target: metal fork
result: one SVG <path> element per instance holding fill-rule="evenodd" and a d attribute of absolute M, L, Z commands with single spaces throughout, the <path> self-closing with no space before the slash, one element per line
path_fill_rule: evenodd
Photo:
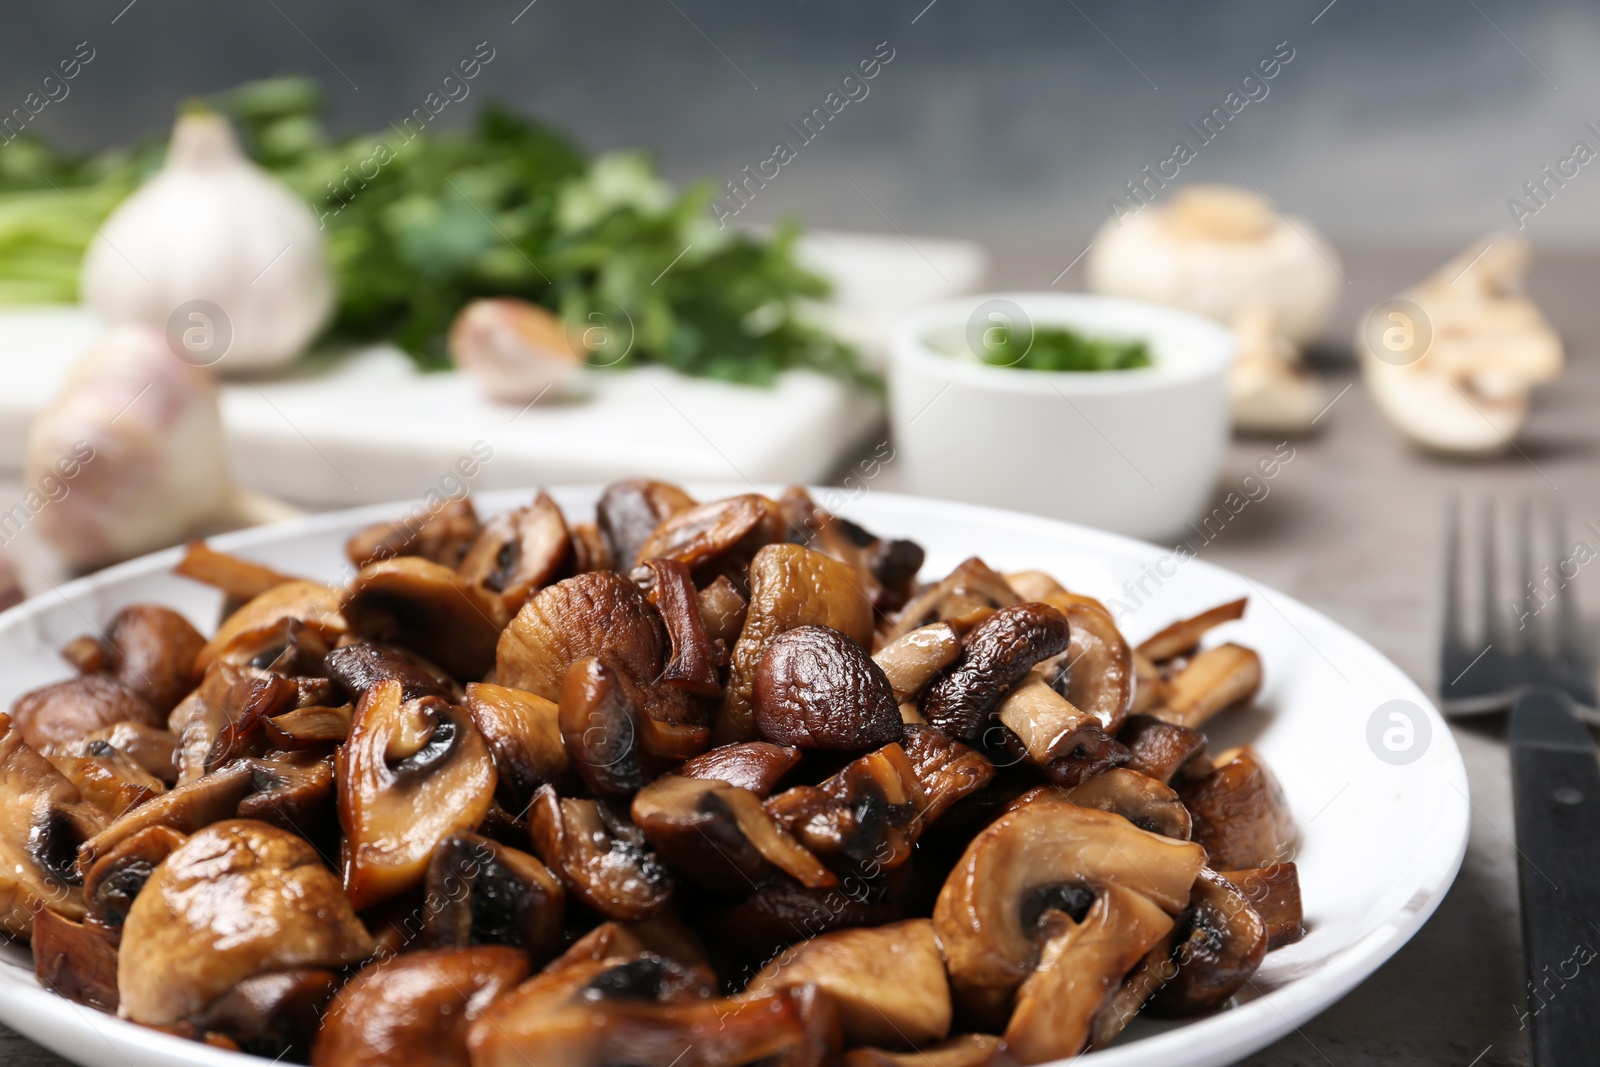
<path fill-rule="evenodd" d="M 1594 657 L 1583 634 L 1573 589 L 1561 570 L 1566 536 L 1564 515 L 1551 513 L 1557 588 L 1542 583 L 1534 564 L 1533 507 L 1524 502 L 1517 526 L 1516 554 L 1523 602 L 1501 601 L 1496 544 L 1496 508 L 1491 500 L 1483 509 L 1479 567 L 1483 582 L 1480 632 L 1474 642 L 1467 637 L 1461 595 L 1466 579 L 1461 542 L 1461 505 L 1453 501 L 1447 521 L 1445 615 L 1441 652 L 1441 705 L 1452 715 L 1511 708 L 1509 731 L 1528 1002 L 1523 1021 L 1531 1027 L 1534 1065 L 1600 1064 L 1600 1030 L 1591 1023 L 1595 1004 L 1600 1004 L 1600 962 L 1596 962 L 1600 924 L 1600 768 L 1593 739 L 1583 722 L 1600 723 L 1595 707 Z M 1540 622 L 1553 603 L 1554 626 Z M 1514 639 L 1507 621 L 1516 616 L 1519 636 Z M 1538 610 L 1531 610 L 1529 593 L 1538 598 Z"/>

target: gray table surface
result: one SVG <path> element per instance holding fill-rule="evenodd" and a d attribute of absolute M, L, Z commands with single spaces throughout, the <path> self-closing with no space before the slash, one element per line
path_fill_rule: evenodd
<path fill-rule="evenodd" d="M 1200 555 L 1304 601 L 1371 641 L 1431 693 L 1438 686 L 1435 650 L 1439 613 L 1441 515 L 1451 495 L 1560 498 L 1576 522 L 1600 517 L 1600 428 L 1593 413 L 1600 403 L 1600 256 L 1542 255 L 1529 287 L 1567 340 L 1570 367 L 1560 386 L 1541 394 L 1520 451 L 1486 463 L 1464 463 L 1428 457 L 1409 449 L 1379 414 L 1348 363 L 1347 338 L 1362 310 L 1428 272 L 1454 249 L 1350 252 L 1344 271 L 1350 282 L 1334 340 L 1319 357 L 1330 399 L 1353 382 L 1324 419 L 1324 433 L 1303 443 L 1264 501 L 1243 511 Z M 1452 727 L 1468 767 L 1474 808 L 1468 852 L 1455 886 L 1427 926 L 1376 974 L 1324 1014 L 1245 1062 L 1254 1067 L 1420 1063 L 1481 1067 L 1528 1063 L 1527 1033 L 1518 1026 L 1524 1004 L 1503 716 Z M 991 280 L 995 287 L 1043 289 L 1084 245 L 1082 241 L 997 248 Z M 0 1027 L 0 1065 L 58 1067 L 66 1062 Z M 1272 446 L 1271 440 L 1239 440 L 1230 449 L 1229 474 L 1240 477 Z M 1058 282 L 1058 289 L 1081 288 L 1081 263 Z M 894 489 L 892 464 L 882 488 Z"/>

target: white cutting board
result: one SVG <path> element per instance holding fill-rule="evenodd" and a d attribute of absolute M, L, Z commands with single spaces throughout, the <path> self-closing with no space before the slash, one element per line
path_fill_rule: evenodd
<path fill-rule="evenodd" d="M 657 366 L 617 373 L 593 372 L 567 398 L 548 397 L 527 409 L 485 400 L 472 381 L 454 372 L 421 374 L 397 348 L 379 344 L 343 360 L 298 367 L 288 378 L 223 384 L 222 407 L 234 475 L 242 485 L 308 506 L 337 506 L 421 496 L 448 476 L 473 448 L 493 450 L 472 485 L 480 490 L 536 484 L 589 483 L 642 474 L 675 481 L 817 482 L 825 479 L 881 425 L 881 407 L 874 396 L 811 372 L 788 372 L 771 390 L 689 378 Z M 917 304 L 971 290 L 982 280 L 987 260 L 977 245 L 942 240 L 815 232 L 804 240 L 800 259 L 835 282 L 835 296 L 816 311 L 818 318 L 877 364 L 884 334 L 896 315 Z M 100 328 L 93 316 L 74 306 L 0 312 L 0 470 L 20 470 L 29 422 L 53 397 L 67 368 L 93 342 Z"/>

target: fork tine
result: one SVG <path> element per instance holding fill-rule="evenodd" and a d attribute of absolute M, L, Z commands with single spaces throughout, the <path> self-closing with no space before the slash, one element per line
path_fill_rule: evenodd
<path fill-rule="evenodd" d="M 1498 597 L 1498 571 L 1496 545 L 1496 527 L 1497 511 L 1495 502 L 1492 497 L 1484 501 L 1481 518 L 1480 564 L 1482 573 L 1482 601 L 1480 607 L 1481 629 L 1480 639 L 1486 646 L 1498 643 L 1504 648 L 1503 634 L 1496 605 Z"/>
<path fill-rule="evenodd" d="M 1544 605 L 1534 561 L 1533 538 L 1534 515 L 1531 499 L 1524 497 L 1518 508 L 1516 535 L 1516 573 L 1519 586 L 1509 606 L 1519 619 L 1518 625 L 1522 655 L 1536 659 L 1543 651 L 1540 635 L 1543 628 L 1535 621 Z"/>
<path fill-rule="evenodd" d="M 1462 611 L 1461 538 L 1461 498 L 1456 496 L 1449 499 L 1446 514 L 1445 547 L 1445 577 L 1443 643 L 1445 656 L 1463 649 L 1467 639 L 1464 630 L 1464 619 Z"/>
<path fill-rule="evenodd" d="M 1552 529 L 1553 564 L 1559 580 L 1566 583 L 1557 594 L 1558 603 L 1555 615 L 1557 649 L 1562 657 L 1572 662 L 1582 662 L 1587 659 L 1577 610 L 1575 581 L 1568 581 L 1560 569 L 1568 547 L 1567 538 L 1568 529 L 1566 511 L 1560 501 L 1551 501 L 1550 518 Z"/>

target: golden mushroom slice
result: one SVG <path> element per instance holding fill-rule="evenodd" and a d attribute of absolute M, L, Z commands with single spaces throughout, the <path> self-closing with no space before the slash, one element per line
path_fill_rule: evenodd
<path fill-rule="evenodd" d="M 581 574 L 544 588 L 534 595 L 499 636 L 496 657 L 496 683 L 522 690 L 552 702 L 559 702 L 567 671 L 574 662 L 609 650 L 623 670 L 640 683 L 651 684 L 661 672 L 667 653 L 667 636 L 659 615 L 634 583 L 621 575 L 605 570 Z"/>
<path fill-rule="evenodd" d="M 554 956 L 562 941 L 566 893 L 558 880 L 539 860 L 525 852 L 472 833 L 456 833 L 444 839 L 432 855 L 423 889 L 428 908 L 423 932 L 430 947 L 465 947 L 478 944 L 501 944 L 516 947 L 541 964 Z"/>
<path fill-rule="evenodd" d="M 490 683 L 468 683 L 464 706 L 492 750 L 499 780 L 498 791 L 503 804 L 512 812 L 523 811 L 542 784 L 564 785 L 572 768 L 561 734 L 558 705 L 553 701 L 522 690 Z"/>
<path fill-rule="evenodd" d="M 229 820 L 201 829 L 166 857 L 137 896 L 124 924 L 118 970 L 119 1015 L 147 1025 L 170 1025 L 197 1017 L 245 979 L 275 971 L 307 967 L 340 968 L 367 958 L 374 944 L 332 874 L 304 839 L 253 820 Z"/>
<path fill-rule="evenodd" d="M 286 619 L 295 619 L 331 644 L 348 631 L 349 627 L 341 611 L 342 593 L 321 583 L 295 579 L 271 586 L 228 616 L 195 658 L 194 671 L 203 672 L 228 647 L 250 632 L 269 630 Z"/>
<path fill-rule="evenodd" d="M 914 596 L 891 620 L 883 635 L 884 642 L 892 641 L 919 627 L 938 621 L 950 621 L 963 632 L 999 608 L 1021 603 L 1022 599 L 1006 580 L 977 557 L 970 557 L 959 565 L 945 578 Z"/>
<path fill-rule="evenodd" d="M 255 771 L 249 761 L 240 759 L 229 763 L 212 772 L 180 785 L 128 811 L 83 843 L 77 855 L 78 869 L 88 872 L 97 861 L 112 854 L 125 841 L 151 828 L 164 827 L 182 834 L 192 834 L 207 825 L 234 817 L 241 802 L 256 790 Z"/>
<path fill-rule="evenodd" d="M 1167 1014 L 1190 1015 L 1212 1010 L 1224 1004 L 1253 976 L 1268 949 L 1269 937 L 1266 924 L 1239 889 L 1211 870 L 1204 870 L 1195 884 L 1189 907 L 1185 910 L 1175 931 L 1168 957 L 1175 969 L 1154 996 L 1154 1007 Z"/>
<path fill-rule="evenodd" d="M 1219 876 L 1239 890 L 1265 923 L 1268 936 L 1268 952 L 1299 941 L 1305 933 L 1303 909 L 1296 863 L 1288 862 L 1251 869 L 1219 872 Z"/>
<path fill-rule="evenodd" d="M 633 563 L 642 563 L 653 558 L 664 558 L 679 561 L 694 569 L 716 563 L 731 555 L 748 559 L 762 546 L 782 539 L 782 517 L 775 503 L 758 493 L 735 496 L 698 505 L 676 512 L 662 521 L 639 549 Z"/>
<path fill-rule="evenodd" d="M 352 631 L 371 640 L 397 645 L 419 654 L 459 679 L 479 679 L 494 665 L 496 644 L 506 620 L 498 604 L 449 568 L 420 557 L 401 557 L 374 562 L 362 568 L 344 596 L 340 607 Z"/>
<path fill-rule="evenodd" d="M 1004 1023 L 1015 991 L 1034 970 L 1040 951 L 1036 919 L 1053 894 L 1080 898 L 1114 884 L 1134 890 L 1156 902 L 1169 914 L 1177 914 L 1188 904 L 1190 888 L 1205 863 L 1205 851 L 1197 844 L 1175 841 L 1140 829 L 1119 816 L 1054 800 L 1040 800 L 1003 815 L 973 839 L 937 897 L 933 918 L 958 1004 L 986 1026 Z"/>
<path fill-rule="evenodd" d="M 914 919 L 894 924 L 830 932 L 793 945 L 758 973 L 747 986 L 747 994 L 814 984 L 834 1000 L 847 1044 L 903 1049 L 920 1047 L 948 1036 L 953 1014 L 948 979 L 931 920 Z"/>
<path fill-rule="evenodd" d="M 611 919 L 640 920 L 659 911 L 668 904 L 675 884 L 672 875 L 647 844 L 644 834 L 623 814 L 596 800 L 560 798 L 549 785 L 537 792 L 528 813 L 529 831 L 536 854 L 557 874 L 569 891 L 591 909 Z"/>
<path fill-rule="evenodd" d="M 114 1014 L 118 1006 L 117 980 L 118 932 L 90 921 L 76 922 L 46 907 L 39 910 L 34 917 L 31 945 L 36 976 L 40 985 L 72 1001 Z"/>
<path fill-rule="evenodd" d="M 1114 617 L 1099 601 L 1063 591 L 1044 600 L 1067 615 L 1070 635 L 1067 651 L 1059 658 L 1056 684 L 1067 699 L 1076 706 L 1095 715 L 1106 733 L 1114 735 L 1133 707 L 1136 684 L 1133 651 L 1117 626 Z"/>
<path fill-rule="evenodd" d="M 1053 799 L 1120 815 L 1141 829 L 1177 840 L 1190 839 L 1192 821 L 1177 792 L 1162 782 L 1126 768 L 1113 768 L 1094 776 L 1073 787 L 1048 786 L 1035 788 L 1011 803 L 1006 810 L 1012 810 L 1038 800 Z"/>
<path fill-rule="evenodd" d="M 636 479 L 613 482 L 606 487 L 596 507 L 598 533 L 615 567 L 629 570 L 640 557 L 640 551 L 659 525 L 674 514 L 694 507 L 697 502 L 680 488 L 669 483 Z"/>
<path fill-rule="evenodd" d="M 490 809 L 497 778 L 488 746 L 465 710 L 433 695 L 405 701 L 401 682 L 390 679 L 369 688 L 357 706 L 348 742 L 339 750 L 338 773 L 338 819 L 346 838 L 344 886 L 359 909 L 383 901 L 422 881 L 434 849 L 450 834 L 475 829 Z"/>
<path fill-rule="evenodd" d="M 1198 727 L 1223 710 L 1251 699 L 1262 685 L 1262 670 L 1260 656 L 1252 650 L 1236 644 L 1229 643 L 1198 653 L 1168 681 L 1164 708 L 1154 709 L 1155 716 L 1192 728 Z"/>
<path fill-rule="evenodd" d="M 11 709 L 11 720 L 25 742 L 36 751 L 69 745 L 97 731 L 125 721 L 155 727 L 165 725 L 164 716 L 132 689 L 110 675 L 92 674 L 52 684 L 29 692 L 18 698 Z"/>
<path fill-rule="evenodd" d="M 485 524 L 458 567 L 460 575 L 485 598 L 496 603 L 498 617 L 510 619 L 534 592 L 571 570 L 571 538 L 561 509 L 547 493 L 540 491 L 533 504 L 498 515 Z"/>
<path fill-rule="evenodd" d="M 840 1067 L 988 1067 L 1002 1046 L 1002 1038 L 987 1034 L 965 1034 L 910 1052 L 898 1052 L 872 1047 L 857 1048 L 846 1052 L 840 1062 Z"/>
<path fill-rule="evenodd" d="M 1195 616 L 1174 622 L 1138 645 L 1136 651 L 1153 662 L 1160 663 L 1193 652 L 1204 635 L 1214 627 L 1243 617 L 1249 598 L 1241 598 L 1207 610 Z"/>

